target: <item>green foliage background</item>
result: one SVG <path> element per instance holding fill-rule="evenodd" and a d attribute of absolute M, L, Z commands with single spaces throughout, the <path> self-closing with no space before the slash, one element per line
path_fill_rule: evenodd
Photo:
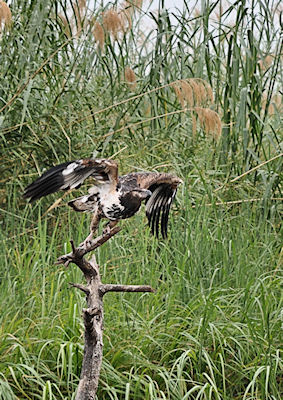
<path fill-rule="evenodd" d="M 69 250 L 70 237 L 77 243 L 84 239 L 88 231 L 89 217 L 70 212 L 64 202 L 46 215 L 46 211 L 56 195 L 30 205 L 21 198 L 23 188 L 45 168 L 68 160 L 91 156 L 104 157 L 114 156 L 119 162 L 121 174 L 132 170 L 150 170 L 174 172 L 184 180 L 171 214 L 169 241 L 159 241 L 150 236 L 143 211 L 129 221 L 122 221 L 123 231 L 100 249 L 98 255 L 104 282 L 138 284 L 150 284 L 157 289 L 155 294 L 109 294 L 105 299 L 104 359 L 97 399 L 246 399 L 279 399 L 283 397 L 280 345 L 282 341 L 282 181 L 282 104 L 275 99 L 282 94 L 282 34 L 280 1 L 236 1 L 227 6 L 221 1 L 202 1 L 198 9 L 184 0 L 184 10 L 167 11 L 161 0 L 157 13 L 144 8 L 135 11 L 132 28 L 115 39 L 106 33 L 103 51 L 94 40 L 92 18 L 101 22 L 102 12 L 112 7 L 114 3 L 91 2 L 84 22 L 76 16 L 76 1 L 13 0 L 9 2 L 13 19 L 10 29 L 2 30 L 0 41 L 0 119 L 1 183 L 0 194 L 1 220 L 0 245 L 2 262 L 0 269 L 0 399 L 73 399 L 79 378 L 83 347 L 83 329 L 80 312 L 85 303 L 83 295 L 68 287 L 68 282 L 81 282 L 81 273 L 71 266 L 67 269 L 54 266 L 54 259 Z M 203 78 L 212 86 L 216 98 L 212 108 L 220 114 L 223 124 L 222 137 L 217 143 L 199 128 L 196 136 L 192 134 L 191 113 L 182 112 L 174 90 L 169 86 L 154 90 L 177 79 Z M 125 82 L 124 69 L 129 65 L 138 77 L 135 90 Z M 62 14 L 67 19 L 71 36 L 63 23 Z M 260 164 L 264 165 L 238 178 Z M 82 34 L 75 35 L 82 24 Z"/>

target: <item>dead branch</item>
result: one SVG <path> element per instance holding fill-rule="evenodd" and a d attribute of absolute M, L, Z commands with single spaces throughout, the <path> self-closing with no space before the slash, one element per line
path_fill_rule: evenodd
<path fill-rule="evenodd" d="M 72 252 L 61 256 L 57 260 L 56 264 L 62 264 L 67 267 L 70 263 L 76 264 L 82 271 L 86 280 L 86 285 L 75 283 L 70 283 L 71 286 L 77 288 L 85 293 L 87 302 L 87 308 L 83 309 L 83 315 L 85 330 L 84 339 L 85 339 L 83 360 L 80 380 L 77 391 L 76 400 L 94 400 L 97 389 L 102 360 L 103 344 L 103 296 L 108 292 L 155 292 L 151 286 L 143 285 L 102 284 L 100 276 L 99 267 L 93 254 L 91 260 L 86 260 L 83 256 L 99 247 L 120 231 L 119 227 L 115 226 L 110 230 L 98 237 L 92 240 L 83 242 L 76 248 L 72 239 L 70 242 L 72 247 Z"/>
<path fill-rule="evenodd" d="M 103 284 L 105 285 L 101 285 L 100 289 L 103 294 L 107 293 L 108 292 L 154 292 L 154 290 L 151 286 L 145 285 L 128 285 L 110 284 Z"/>

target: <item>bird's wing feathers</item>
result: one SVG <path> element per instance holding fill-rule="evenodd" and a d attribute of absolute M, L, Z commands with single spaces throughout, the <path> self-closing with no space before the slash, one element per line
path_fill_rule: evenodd
<path fill-rule="evenodd" d="M 154 190 L 152 195 L 149 199 L 146 205 L 146 214 L 152 234 L 154 234 L 158 237 L 159 231 L 159 227 L 161 224 L 161 233 L 163 238 L 167 238 L 168 217 L 172 202 L 176 194 L 177 189 L 173 189 L 170 184 L 158 184 Z"/>
<path fill-rule="evenodd" d="M 137 183 L 141 188 L 150 190 L 152 194 L 146 205 L 146 214 L 152 233 L 158 237 L 159 231 L 159 226 L 161 226 L 161 233 L 163 238 L 167 238 L 167 231 L 169 212 L 174 198 L 176 194 L 178 185 L 183 182 L 177 177 L 169 174 L 149 173 L 137 173 L 136 175 Z"/>
<path fill-rule="evenodd" d="M 134 173 L 131 175 L 135 175 L 138 184 L 140 188 L 145 189 L 151 190 L 150 188 L 157 186 L 157 185 L 166 184 L 170 185 L 173 188 L 177 188 L 180 183 L 182 183 L 181 179 L 173 175 L 165 173 L 145 172 L 143 173 Z"/>
<path fill-rule="evenodd" d="M 47 171 L 40 177 L 26 188 L 24 194 L 24 198 L 30 198 L 31 201 L 35 200 L 52 193 L 62 190 L 77 188 L 84 182 L 84 180 L 90 176 L 94 177 L 97 181 L 110 182 L 116 186 L 118 179 L 118 166 L 115 161 L 103 159 L 82 159 L 61 164 L 52 168 Z"/>

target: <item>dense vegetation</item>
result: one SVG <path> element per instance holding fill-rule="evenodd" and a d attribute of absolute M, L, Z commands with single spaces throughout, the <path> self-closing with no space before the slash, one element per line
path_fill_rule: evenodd
<path fill-rule="evenodd" d="M 184 186 L 179 190 L 170 220 L 170 239 L 158 241 L 150 235 L 143 211 L 130 220 L 122 222 L 123 230 L 98 251 L 104 283 L 150 284 L 157 289 L 155 294 L 109 294 L 105 300 L 104 357 L 98 399 L 169 399 L 174 400 L 213 399 L 278 400 L 283 397 L 282 378 L 283 365 L 280 350 L 282 335 L 282 226 L 282 147 L 282 31 L 279 1 L 202 1 L 199 9 L 185 0 L 183 10 L 172 9 L 169 13 L 161 0 L 157 12 L 136 0 L 117 4 L 78 0 L 12 0 L 6 4 L 0 0 L 0 119 L 1 181 L 0 196 L 1 220 L 0 244 L 2 261 L 0 269 L 0 399 L 73 399 L 79 377 L 83 347 L 83 330 L 81 310 L 85 303 L 84 296 L 67 284 L 82 281 L 81 273 L 73 265 L 66 269 L 54 266 L 54 260 L 69 249 L 69 238 L 79 243 L 88 233 L 89 216 L 76 214 L 67 208 L 65 200 L 80 193 L 75 191 L 48 213 L 48 208 L 58 196 L 50 196 L 30 206 L 21 198 L 23 188 L 45 168 L 68 160 L 90 156 L 113 157 L 120 162 L 121 173 L 133 170 L 151 170 L 173 172 L 184 179 Z"/>

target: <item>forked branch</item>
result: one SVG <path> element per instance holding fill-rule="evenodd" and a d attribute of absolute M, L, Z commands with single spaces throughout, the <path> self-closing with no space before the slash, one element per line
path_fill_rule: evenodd
<path fill-rule="evenodd" d="M 153 287 L 146 285 L 131 285 L 109 284 L 102 284 L 100 276 L 99 267 L 93 254 L 91 260 L 86 260 L 83 256 L 99 247 L 120 231 L 119 227 L 115 226 L 110 230 L 95 239 L 82 243 L 76 248 L 73 241 L 71 239 L 72 252 L 59 257 L 56 264 L 62 264 L 66 266 L 73 262 L 80 268 L 84 275 L 86 280 L 86 285 L 75 283 L 71 283 L 70 285 L 81 290 L 85 293 L 87 302 L 87 308 L 83 310 L 83 315 L 85 330 L 84 338 L 85 338 L 83 361 L 80 380 L 76 396 L 76 400 L 94 400 L 97 389 L 102 360 L 103 342 L 103 296 L 108 292 L 154 292 Z"/>

